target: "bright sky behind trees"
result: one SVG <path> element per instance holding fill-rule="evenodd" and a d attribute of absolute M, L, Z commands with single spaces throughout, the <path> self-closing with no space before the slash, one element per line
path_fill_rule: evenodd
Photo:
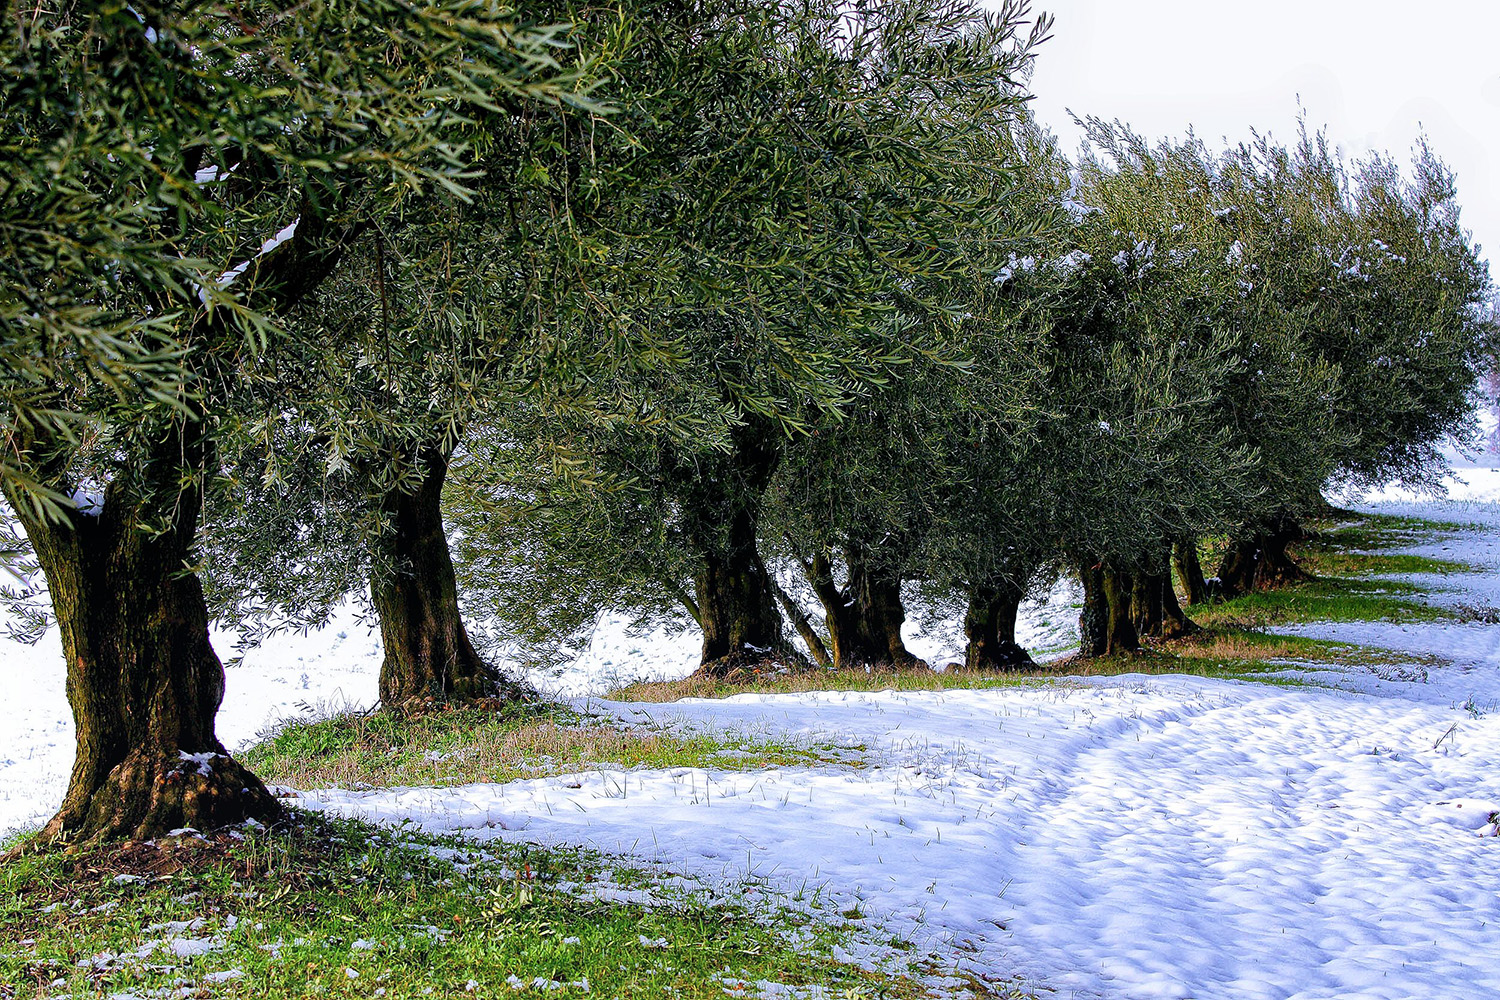
<path fill-rule="evenodd" d="M 1055 15 L 1054 38 L 1040 49 L 1033 84 L 1037 116 L 1061 136 L 1065 150 L 1075 150 L 1080 134 L 1067 112 L 1124 121 L 1146 136 L 1181 135 L 1190 124 L 1212 146 L 1225 136 L 1239 142 L 1253 126 L 1290 142 L 1295 131 L 1299 97 L 1310 127 L 1327 127 L 1331 139 L 1352 157 L 1376 150 L 1390 151 L 1405 166 L 1412 143 L 1424 129 L 1436 151 L 1456 173 L 1464 221 L 1492 263 L 1500 259 L 1500 59 L 1494 44 L 1500 36 L 1500 4 L 1492 0 L 1438 0 L 1420 7 L 1391 0 L 1260 0 L 1254 4 L 1183 0 L 1036 0 L 1035 7 Z"/>

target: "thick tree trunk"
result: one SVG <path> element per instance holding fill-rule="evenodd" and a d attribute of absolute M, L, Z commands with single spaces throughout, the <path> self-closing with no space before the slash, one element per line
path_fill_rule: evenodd
<path fill-rule="evenodd" d="M 381 498 L 381 507 L 386 523 L 376 545 L 371 593 L 379 617 L 385 654 L 379 678 L 379 694 L 384 705 L 397 709 L 425 700 L 458 701 L 500 696 L 519 697 L 519 692 L 503 685 L 497 672 L 478 655 L 469 639 L 459 611 L 455 572 L 443 524 L 441 497 L 449 460 L 442 448 L 430 447 L 421 452 L 422 480 L 413 492 L 394 491 Z"/>
<path fill-rule="evenodd" d="M 840 589 L 834 580 L 831 563 L 825 552 L 802 563 L 808 580 L 824 609 L 834 667 L 840 669 L 887 667 L 904 669 L 926 665 L 906 649 L 900 633 L 904 618 L 899 582 L 873 573 L 866 562 L 854 556 L 848 556 L 850 579 L 846 587 Z"/>
<path fill-rule="evenodd" d="M 1291 545 L 1308 537 L 1307 531 L 1290 516 L 1282 516 L 1260 538 L 1261 556 L 1253 584 L 1256 590 L 1273 589 L 1308 580 L 1312 578 L 1294 559 L 1289 550 Z"/>
<path fill-rule="evenodd" d="M 195 489 L 180 491 L 164 523 L 147 515 L 154 506 L 129 494 L 121 484 L 110 484 L 98 515 L 71 512 L 63 524 L 35 519 L 23 497 L 7 494 L 25 528 L 47 580 L 66 659 L 68 697 L 75 721 L 77 753 L 62 807 L 42 831 L 44 840 L 89 843 L 120 837 L 142 839 L 166 835 L 178 827 L 205 830 L 253 819 L 268 822 L 281 816 L 280 806 L 255 776 L 231 758 L 215 735 L 214 720 L 224 692 L 224 670 L 209 641 L 207 611 L 200 582 L 188 567 L 202 499 Z M 164 468 L 176 469 L 175 438 L 160 455 Z"/>
<path fill-rule="evenodd" d="M 1103 574 L 1103 587 L 1108 606 L 1107 628 L 1108 642 L 1106 653 L 1112 654 L 1139 651 L 1139 637 L 1132 620 L 1131 609 L 1131 597 L 1133 589 L 1133 580 L 1129 575 L 1106 565 Z"/>
<path fill-rule="evenodd" d="M 926 663 L 915 656 L 905 646 L 901 631 L 905 616 L 901 595 L 901 583 L 899 575 L 881 566 L 876 562 L 851 551 L 846 556 L 850 573 L 850 589 L 854 596 L 860 634 L 859 645 L 874 656 L 869 664 L 905 669 L 927 667 Z"/>
<path fill-rule="evenodd" d="M 1163 614 L 1162 637 L 1170 639 L 1193 634 L 1202 631 L 1200 627 L 1188 617 L 1179 602 L 1168 571 L 1162 579 Z"/>
<path fill-rule="evenodd" d="M 1221 563 L 1219 577 L 1225 596 L 1231 598 L 1250 592 L 1274 589 L 1310 579 L 1310 575 L 1299 566 L 1288 551 L 1290 545 L 1307 537 L 1304 529 L 1291 517 L 1283 515 L 1255 529 L 1231 538 L 1231 544 Z"/>
<path fill-rule="evenodd" d="M 730 545 L 723 551 L 708 550 L 703 555 L 703 567 L 694 579 L 704 637 L 700 671 L 716 675 L 726 674 L 739 667 L 787 656 L 791 651 L 783 636 L 781 619 L 775 608 L 773 582 L 755 546 L 755 532 L 748 519 L 739 519 L 731 527 Z"/>
<path fill-rule="evenodd" d="M 1079 624 L 1080 640 L 1079 656 L 1085 658 L 1104 656 L 1109 650 L 1109 605 L 1105 590 L 1102 564 L 1085 558 L 1079 565 L 1078 573 L 1083 592 L 1083 598 Z"/>
<path fill-rule="evenodd" d="M 1132 617 L 1138 636 L 1167 639 L 1180 637 L 1198 631 L 1198 626 L 1185 616 L 1172 585 L 1169 563 L 1165 551 L 1160 559 L 1160 573 L 1140 573 L 1134 576 L 1132 590 Z"/>
<path fill-rule="evenodd" d="M 725 677 L 739 669 L 774 663 L 803 667 L 808 662 L 783 635 L 783 623 L 776 607 L 775 584 L 758 551 L 759 518 L 765 491 L 781 458 L 775 430 L 757 423 L 739 428 L 734 434 L 733 450 L 712 466 L 694 462 L 688 472 L 684 499 L 686 535 L 701 561 L 694 580 L 700 623 L 704 636 L 699 673 Z"/>
<path fill-rule="evenodd" d="M 1034 669 L 1036 665 L 1025 648 L 1016 641 L 1016 623 L 1019 606 L 1024 597 L 1023 587 L 1009 580 L 998 578 L 971 586 L 964 626 L 967 639 L 965 667 L 971 670 L 1013 670 Z"/>
<path fill-rule="evenodd" d="M 1161 637 L 1164 613 L 1162 592 L 1164 582 L 1161 576 L 1147 573 L 1137 573 L 1131 577 L 1131 621 L 1139 637 Z"/>
<path fill-rule="evenodd" d="M 1178 538 L 1174 546 L 1173 555 L 1174 563 L 1189 605 L 1200 604 L 1207 600 L 1207 586 L 1197 549 L 1197 539 L 1189 534 Z"/>

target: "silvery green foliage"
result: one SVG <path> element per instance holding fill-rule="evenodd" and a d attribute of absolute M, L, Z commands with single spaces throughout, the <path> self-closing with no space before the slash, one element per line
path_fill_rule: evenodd
<path fill-rule="evenodd" d="M 785 444 L 860 412 L 921 365 L 965 365 L 956 332 L 968 322 L 974 290 L 1003 261 L 1012 232 L 1002 222 L 1016 181 L 1013 165 L 997 154 L 993 136 L 1021 107 L 1023 71 L 1047 28 L 1016 3 L 991 16 L 962 1 L 766 6 L 725 3 L 673 8 L 637 28 L 638 46 L 618 70 L 623 89 L 611 94 L 610 135 L 631 148 L 628 167 L 607 183 L 626 184 L 618 231 L 641 236 L 619 261 L 649 260 L 650 283 L 617 298 L 621 328 L 642 340 L 634 364 L 615 369 L 605 384 L 615 396 L 638 401 L 639 427 L 600 427 L 596 421 L 526 422 L 541 433 L 532 437 L 495 427 L 496 451 L 517 467 L 496 487 L 471 474 L 457 511 L 475 606 L 500 616 L 496 635 L 544 645 L 552 626 L 586 631 L 599 609 L 643 609 L 647 620 L 692 615 L 692 577 L 703 545 L 716 545 L 734 508 L 759 506 L 763 485 L 743 468 L 747 446 L 775 465 Z M 513 490 L 526 514 L 498 515 Z M 682 434 L 671 423 L 687 414 L 702 428 Z M 575 489 L 579 475 L 609 488 Z M 573 466 L 556 465 L 559 448 Z"/>
<path fill-rule="evenodd" d="M 247 358 L 262 357 L 288 340 L 279 310 L 306 296 L 356 232 L 418 192 L 462 193 L 472 149 L 468 134 L 475 117 L 521 100 L 591 107 L 580 72 L 560 66 L 561 28 L 521 26 L 507 7 L 473 0 L 368 3 L 248 4 L 85 3 L 5 17 L 0 27 L 0 254 L 6 261 L 0 292 L 0 482 L 15 512 L 34 522 L 90 516 L 73 498 L 132 505 L 142 530 L 156 530 L 179 509 L 178 498 L 216 477 L 215 437 L 233 424 L 228 408 Z"/>

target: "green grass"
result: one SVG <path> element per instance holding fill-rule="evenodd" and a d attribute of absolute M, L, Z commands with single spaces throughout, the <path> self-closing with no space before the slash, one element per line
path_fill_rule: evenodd
<path fill-rule="evenodd" d="M 1348 515 L 1338 522 L 1319 525 L 1315 537 L 1294 547 L 1295 559 L 1316 578 L 1280 590 L 1250 594 L 1229 601 L 1193 606 L 1187 610 L 1194 620 L 1207 627 L 1252 629 L 1318 621 L 1343 622 L 1371 621 L 1418 622 L 1486 620 L 1493 609 L 1436 606 L 1423 599 L 1430 588 L 1411 581 L 1388 578 L 1424 574 L 1443 576 L 1483 570 L 1464 562 L 1383 551 L 1393 548 L 1438 540 L 1474 527 L 1379 515 Z"/>
<path fill-rule="evenodd" d="M 1429 604 L 1420 598 L 1424 590 L 1414 584 L 1395 581 L 1372 581 L 1338 577 L 1321 577 L 1279 590 L 1251 593 L 1228 601 L 1196 605 L 1186 609 L 1191 618 L 1203 626 L 1213 628 L 1261 629 L 1268 626 L 1322 621 L 1335 622 L 1375 621 L 1424 622 L 1465 619 L 1462 612 Z"/>
<path fill-rule="evenodd" d="M 732 681 L 694 676 L 679 681 L 635 683 L 610 693 L 619 700 L 670 702 L 686 697 L 719 698 L 741 693 L 793 693 L 816 690 L 863 691 L 890 689 L 901 691 L 976 689 L 1043 685 L 1062 675 L 1111 676 L 1125 673 L 1186 674 L 1281 684 L 1301 683 L 1287 673 L 1294 665 L 1324 665 L 1334 667 L 1429 667 L 1443 661 L 1375 648 L 1265 633 L 1268 627 L 1322 621 L 1467 622 L 1500 620 L 1500 609 L 1433 605 L 1424 599 L 1430 588 L 1391 576 L 1477 572 L 1479 568 L 1457 561 L 1390 553 L 1389 549 L 1438 540 L 1483 526 L 1432 522 L 1411 518 L 1336 512 L 1337 519 L 1314 525 L 1316 536 L 1294 548 L 1297 560 L 1315 579 L 1280 590 L 1190 607 L 1187 612 L 1206 632 L 1192 638 L 1148 644 L 1141 652 L 1127 655 L 1054 661 L 1033 672 L 979 673 L 960 671 L 813 671 L 767 675 Z M 1228 542 L 1222 537 L 1199 540 L 1205 566 L 1214 567 Z"/>
<path fill-rule="evenodd" d="M 976 690 L 1010 687 L 1040 687 L 1069 676 L 1114 676 L 1127 673 L 1183 674 L 1286 684 L 1295 681 L 1263 675 L 1284 673 L 1292 663 L 1334 666 L 1393 665 L 1412 663 L 1412 656 L 1356 645 L 1304 637 L 1269 634 L 1228 621 L 1190 637 L 1147 645 L 1138 653 L 1084 659 L 1070 658 L 1043 664 L 1034 671 L 1003 673 L 916 670 L 902 671 L 814 671 L 765 676 L 733 682 L 697 676 L 666 682 L 643 682 L 615 691 L 610 697 L 647 702 L 670 702 L 686 697 L 723 697 L 743 693 L 792 693 L 819 690 L 852 691 L 894 690 L 909 691 Z"/>
<path fill-rule="evenodd" d="M 1383 575 L 1427 574 L 1446 575 L 1467 572 L 1482 572 L 1480 568 L 1463 562 L 1412 555 L 1390 554 L 1381 550 L 1434 541 L 1461 531 L 1472 530 L 1478 526 L 1453 525 L 1381 515 L 1352 515 L 1337 522 L 1318 525 L 1317 536 L 1296 546 L 1296 556 L 1305 569 L 1319 576 L 1364 577 Z"/>
<path fill-rule="evenodd" d="M 55 851 L 19 856 L 0 867 L 0 998 L 134 996 L 246 998 L 256 1000 L 311 997 L 492 998 L 541 993 L 530 985 L 540 978 L 548 996 L 722 998 L 727 978 L 826 987 L 831 996 L 907 998 L 928 995 L 913 977 L 875 975 L 834 961 L 831 950 L 860 928 L 860 922 L 833 910 L 810 888 L 795 907 L 756 913 L 742 898 L 713 898 L 662 889 L 656 875 L 593 853 L 445 840 L 298 813 L 288 828 L 162 845 L 130 844 L 74 857 Z M 165 945 L 173 936 L 205 942 L 205 953 L 181 958 Z M 647 890 L 650 904 L 614 901 L 599 890 Z"/>
<path fill-rule="evenodd" d="M 430 786 L 506 781 L 590 770 L 598 767 L 667 769 L 677 767 L 706 767 L 729 770 L 814 764 L 858 764 L 860 748 L 755 732 L 683 732 L 663 727 L 631 727 L 546 705 L 509 707 L 503 710 L 460 708 L 417 715 L 389 713 L 345 714 L 314 721 L 286 723 L 240 756 L 244 763 L 267 782 L 300 788 Z"/>
<path fill-rule="evenodd" d="M 743 693 L 783 694 L 816 691 L 930 691 L 986 689 L 1002 687 L 1037 686 L 1045 682 L 1039 672 L 996 673 L 960 671 L 938 672 L 924 668 L 906 670 L 812 670 L 760 675 L 747 679 L 730 680 L 694 675 L 676 681 L 638 682 L 611 691 L 606 697 L 616 700 L 643 702 L 670 702 L 689 697 L 720 698 Z"/>

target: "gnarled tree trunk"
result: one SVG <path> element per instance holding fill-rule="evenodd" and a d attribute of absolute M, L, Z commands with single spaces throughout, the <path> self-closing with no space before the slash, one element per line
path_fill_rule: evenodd
<path fill-rule="evenodd" d="M 807 579 L 823 607 L 830 640 L 832 660 L 836 669 L 887 667 L 902 669 L 926 665 L 906 649 L 900 631 L 905 618 L 898 579 L 871 570 L 869 562 L 850 552 L 846 556 L 850 579 L 842 589 L 834 579 L 832 565 L 827 553 L 818 553 L 809 560 L 801 560 Z"/>
<path fill-rule="evenodd" d="M 1163 552 L 1160 562 L 1160 571 L 1155 573 L 1138 573 L 1133 577 L 1132 598 L 1132 619 L 1138 635 L 1166 639 L 1181 637 L 1198 631 L 1199 627 L 1185 616 L 1173 588 L 1166 552 Z"/>
<path fill-rule="evenodd" d="M 384 651 L 378 687 L 383 704 L 395 709 L 421 700 L 458 701 L 500 696 L 519 697 L 519 692 L 503 685 L 497 672 L 478 655 L 468 636 L 459 610 L 455 572 L 443 523 L 441 496 L 448 469 L 448 454 L 435 445 L 420 452 L 422 478 L 414 492 L 393 491 L 380 498 L 386 527 L 377 539 L 371 593 L 379 617 Z"/>
<path fill-rule="evenodd" d="M 90 843 L 120 837 L 142 839 L 162 836 L 179 827 L 206 830 L 251 819 L 270 822 L 282 811 L 260 780 L 229 756 L 215 733 L 215 717 L 224 693 L 224 670 L 209 641 L 207 611 L 200 582 L 189 568 L 202 498 L 195 488 L 181 490 L 163 521 L 149 516 L 156 507 L 115 482 L 107 488 L 102 509 L 93 514 L 71 511 L 61 523 L 36 518 L 23 497 L 8 492 L 7 497 L 25 527 L 45 576 L 61 633 L 67 672 L 67 692 L 76 727 L 77 751 L 63 805 L 42 831 L 44 840 Z M 159 449 L 162 469 L 175 470 L 182 458 L 176 435 Z"/>
<path fill-rule="evenodd" d="M 1208 591 L 1197 548 L 1197 539 L 1191 535 L 1183 535 L 1176 540 L 1173 550 L 1173 560 L 1189 605 L 1199 604 L 1207 600 Z"/>
<path fill-rule="evenodd" d="M 723 548 L 703 551 L 702 567 L 694 579 L 703 637 L 700 671 L 716 675 L 725 674 L 739 667 L 790 655 L 790 647 L 784 638 L 781 618 L 774 605 L 774 585 L 755 545 L 755 531 L 747 518 L 737 518 L 731 527 L 729 544 Z"/>
<path fill-rule="evenodd" d="M 1131 621 L 1139 637 L 1161 637 L 1163 625 L 1163 579 L 1158 575 L 1137 572 L 1131 578 Z"/>
<path fill-rule="evenodd" d="M 1084 592 L 1083 608 L 1080 617 L 1080 656 L 1086 658 L 1139 650 L 1139 640 L 1131 619 L 1132 579 L 1101 560 L 1084 559 L 1080 565 L 1079 574 Z"/>
<path fill-rule="evenodd" d="M 684 499 L 686 534 L 700 561 L 694 580 L 700 623 L 704 636 L 699 673 L 724 677 L 738 669 L 773 662 L 803 667 L 807 661 L 784 636 L 782 620 L 776 606 L 776 585 L 758 551 L 759 520 L 764 494 L 781 457 L 775 430 L 756 422 L 735 430 L 732 451 L 709 468 L 695 463 L 688 473 Z"/>
<path fill-rule="evenodd" d="M 1133 623 L 1131 611 L 1131 598 L 1134 585 L 1132 577 L 1106 563 L 1103 574 L 1103 587 L 1108 606 L 1107 630 L 1108 638 L 1107 654 L 1139 651 L 1139 637 Z"/>
<path fill-rule="evenodd" d="M 905 619 L 899 574 L 881 565 L 879 561 L 852 549 L 845 553 L 850 575 L 849 588 L 853 595 L 861 637 L 858 644 L 871 656 L 870 665 L 881 665 L 904 669 L 928 666 L 906 648 L 900 631 Z"/>
<path fill-rule="evenodd" d="M 965 667 L 971 670 L 1010 670 L 1033 669 L 1036 665 L 1025 648 L 1016 641 L 1016 623 L 1019 606 L 1024 597 L 1024 589 L 1018 584 L 1003 577 L 974 584 L 970 589 L 969 602 L 964 624 L 967 639 Z"/>
<path fill-rule="evenodd" d="M 1230 546 L 1221 563 L 1219 577 L 1225 596 L 1232 597 L 1255 591 L 1274 589 L 1310 579 L 1310 575 L 1298 565 L 1289 552 L 1290 545 L 1307 537 L 1306 531 L 1290 516 L 1282 514 L 1264 524 L 1232 536 Z"/>

